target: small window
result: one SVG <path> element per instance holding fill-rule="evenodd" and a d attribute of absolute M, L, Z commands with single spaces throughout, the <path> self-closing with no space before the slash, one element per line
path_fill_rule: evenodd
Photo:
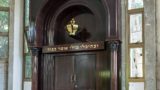
<path fill-rule="evenodd" d="M 7 81 L 8 76 L 7 78 L 8 70 L 7 72 L 8 68 L 8 64 L 9 52 L 9 21 L 10 23 L 9 17 L 10 15 L 9 10 L 10 12 L 9 7 L 9 0 L 0 0 L 0 79 L 1 77 L 0 84 L 0 90 L 6 90 L 7 88 L 8 79 Z"/>
<path fill-rule="evenodd" d="M 31 81 L 31 77 L 32 71 L 31 66 L 32 64 L 31 59 L 31 55 L 30 50 L 28 46 L 26 32 L 28 31 L 29 23 L 29 9 L 30 5 L 29 7 L 30 0 L 25 0 L 24 4 L 25 2 L 24 6 L 25 5 L 24 15 L 25 19 L 24 17 L 24 24 L 25 22 L 24 26 L 25 24 L 24 33 L 24 81 Z"/>
<path fill-rule="evenodd" d="M 0 7 L 9 7 L 9 0 L 0 0 Z"/>
<path fill-rule="evenodd" d="M 128 8 L 129 10 L 134 9 L 144 8 L 143 7 L 143 0 L 128 0 Z"/>
<path fill-rule="evenodd" d="M 0 57 L 3 58 L 8 58 L 8 36 L 0 36 Z"/>
<path fill-rule="evenodd" d="M 31 75 L 32 71 L 31 66 L 32 62 L 31 64 L 31 55 L 25 55 L 25 79 L 29 79 L 27 80 L 31 79 Z"/>
<path fill-rule="evenodd" d="M 144 90 L 144 82 L 130 82 L 129 85 L 129 90 Z"/>
<path fill-rule="evenodd" d="M 0 59 L 7 60 L 8 58 L 9 44 L 9 37 L 8 39 L 9 35 L 8 37 L 9 33 L 9 1 L 7 0 L 0 0 Z"/>
<path fill-rule="evenodd" d="M 130 48 L 130 56 L 129 61 L 130 59 L 129 63 L 130 61 L 130 78 L 142 78 L 143 76 L 143 49 L 141 48 Z"/>
<path fill-rule="evenodd" d="M 128 0 L 127 16 L 126 18 L 128 22 L 126 22 L 127 30 L 126 29 L 127 47 L 127 55 L 126 53 L 127 58 L 126 63 L 127 63 L 126 68 L 126 72 L 127 76 L 126 80 L 127 90 L 144 90 L 145 83 L 144 78 L 144 61 L 145 63 L 144 54 L 144 30 L 143 26 L 144 20 L 143 21 L 144 15 L 144 9 L 143 0 Z"/>
<path fill-rule="evenodd" d="M 129 21 L 130 26 L 129 24 L 130 28 L 130 32 L 129 30 L 130 34 L 129 32 L 130 36 L 129 39 L 130 37 L 130 43 L 142 43 L 143 42 L 142 37 L 142 14 L 140 13 L 136 14 L 130 14 L 129 17 L 130 23 Z"/>
<path fill-rule="evenodd" d="M 9 28 L 9 13 L 5 11 L 0 11 L 0 32 L 8 32 Z"/>

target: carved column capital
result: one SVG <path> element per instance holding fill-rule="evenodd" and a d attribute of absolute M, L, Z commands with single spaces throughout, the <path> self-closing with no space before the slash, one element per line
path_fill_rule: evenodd
<path fill-rule="evenodd" d="M 106 43 L 108 48 L 112 51 L 117 50 L 121 43 L 121 41 L 119 40 L 110 40 L 112 41 L 107 41 Z"/>
<path fill-rule="evenodd" d="M 37 56 L 40 52 L 41 54 L 42 49 L 40 48 L 34 47 L 32 47 L 30 48 L 32 56 Z"/>

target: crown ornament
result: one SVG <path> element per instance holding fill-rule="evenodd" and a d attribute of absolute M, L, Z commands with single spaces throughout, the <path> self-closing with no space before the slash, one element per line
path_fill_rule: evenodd
<path fill-rule="evenodd" d="M 70 36 L 75 36 L 77 31 L 78 31 L 79 25 L 77 24 L 76 23 L 75 19 L 73 18 L 68 22 L 70 23 L 66 25 L 67 31 Z"/>

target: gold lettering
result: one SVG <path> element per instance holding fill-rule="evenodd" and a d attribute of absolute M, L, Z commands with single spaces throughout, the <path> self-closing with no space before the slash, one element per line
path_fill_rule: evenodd
<path fill-rule="evenodd" d="M 81 48 L 77 45 L 72 45 L 71 44 L 70 49 L 78 49 Z"/>
<path fill-rule="evenodd" d="M 68 50 L 68 47 L 64 47 L 64 50 Z"/>
<path fill-rule="evenodd" d="M 45 49 L 46 51 L 51 52 L 62 51 L 75 50 L 84 50 L 91 49 L 95 49 L 100 47 L 100 44 L 94 43 L 92 43 L 88 44 L 90 43 L 86 44 L 74 45 L 67 46 L 63 46 L 53 47 L 49 47 Z"/>

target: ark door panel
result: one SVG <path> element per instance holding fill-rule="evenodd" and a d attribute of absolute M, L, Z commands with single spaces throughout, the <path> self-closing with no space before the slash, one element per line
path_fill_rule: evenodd
<path fill-rule="evenodd" d="M 56 56 L 55 59 L 55 90 L 74 90 L 73 87 L 72 78 L 74 71 L 74 57 L 72 56 Z"/>
<path fill-rule="evenodd" d="M 97 70 L 96 74 L 97 72 L 96 85 L 96 90 L 111 90 L 111 86 L 110 88 L 111 84 L 111 71 L 110 58 L 108 52 L 100 52 L 96 55 L 97 59 L 96 66 L 96 72 Z"/>
<path fill-rule="evenodd" d="M 75 88 L 75 90 L 96 90 L 96 56 L 94 55 L 78 55 L 77 57 L 76 55 L 75 62 L 75 68 L 76 78 L 76 82 L 74 86 Z"/>
<path fill-rule="evenodd" d="M 40 70 L 39 73 L 39 81 L 38 79 L 39 86 L 38 90 L 54 90 L 54 71 L 55 67 L 54 64 L 55 66 L 54 59 L 55 61 L 54 55 L 50 54 L 44 54 L 41 61 L 39 63 L 39 67 L 40 65 L 39 70 Z"/>

